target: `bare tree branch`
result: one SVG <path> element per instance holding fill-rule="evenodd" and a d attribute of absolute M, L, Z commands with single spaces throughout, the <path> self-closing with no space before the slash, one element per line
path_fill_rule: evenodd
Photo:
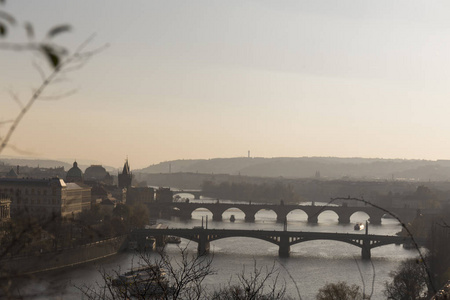
<path fill-rule="evenodd" d="M 23 110 L 24 106 L 20 99 L 16 93 L 14 91 L 10 90 L 9 93 L 12 99 L 17 103 L 21 110 L 22 108 Z"/>
<path fill-rule="evenodd" d="M 98 51 L 82 52 L 89 42 L 92 40 L 93 36 L 89 38 L 78 47 L 77 51 L 70 55 L 65 59 L 60 62 L 53 70 L 42 82 L 38 88 L 33 92 L 30 98 L 20 111 L 9 128 L 7 132 L 0 145 L 0 154 L 4 150 L 16 129 L 20 123 L 23 118 L 30 109 L 37 99 L 39 99 L 47 87 L 56 79 L 57 79 L 59 74 L 74 63 L 78 63 L 80 61 L 80 57 L 84 59 L 92 56 L 98 53 Z M 37 50 L 37 46 L 34 44 L 26 44 L 21 47 L 17 46 L 10 49 L 21 51 L 19 50 Z M 4 44 L 0 44 L 0 50 Z"/>
<path fill-rule="evenodd" d="M 325 210 L 327 206 L 338 200 L 351 200 L 364 203 L 364 204 L 369 205 L 378 209 L 382 211 L 396 219 L 405 230 L 410 238 L 413 245 L 417 251 L 419 255 L 421 261 L 424 266 L 428 279 L 430 285 L 434 293 L 437 291 L 433 283 L 433 280 L 428 266 L 424 256 L 422 252 L 413 235 L 407 226 L 398 216 L 386 209 L 382 207 L 372 203 L 369 201 L 363 199 L 351 197 L 339 197 L 335 198 L 331 198 L 331 200 L 318 211 L 315 215 L 319 215 L 323 211 Z"/>

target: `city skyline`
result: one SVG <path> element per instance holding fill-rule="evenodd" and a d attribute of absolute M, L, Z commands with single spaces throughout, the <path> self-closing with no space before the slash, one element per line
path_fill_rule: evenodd
<path fill-rule="evenodd" d="M 144 1 L 129 3 L 114 1 L 81 1 L 63 2 L 48 0 L 39 2 L 7 1 L 3 8 L 18 18 L 19 22 L 29 21 L 34 23 L 37 38 L 54 25 L 69 24 L 74 28 L 57 39 L 72 50 L 95 32 L 96 36 L 90 47 L 95 49 L 109 43 L 108 48 L 97 55 L 83 68 L 72 75 L 68 86 L 57 87 L 55 91 L 76 88 L 75 94 L 56 101 L 38 101 L 24 118 L 11 140 L 11 144 L 25 151 L 24 156 L 58 159 L 71 157 L 78 160 L 90 159 L 106 165 L 120 166 L 128 155 L 132 168 L 141 168 L 164 161 L 180 159 L 200 159 L 247 156 L 249 149 L 253 157 L 302 157 L 306 156 L 425 159 L 450 159 L 450 142 L 446 138 L 450 125 L 446 112 L 450 109 L 448 80 L 450 67 L 450 21 L 446 15 L 450 4 L 440 0 L 426 6 L 420 1 L 360 3 L 351 1 L 296 2 L 244 1 L 223 3 L 210 1 L 172 2 Z M 39 77 L 32 64 L 36 57 L 22 53 L 3 51 L 0 59 L 2 83 L 0 121 L 7 120 L 19 110 L 9 93 L 10 89 L 26 100 Z M 1 156 L 21 155 L 7 148 Z M 13 33 L 13 40 L 23 40 L 17 29 Z"/>

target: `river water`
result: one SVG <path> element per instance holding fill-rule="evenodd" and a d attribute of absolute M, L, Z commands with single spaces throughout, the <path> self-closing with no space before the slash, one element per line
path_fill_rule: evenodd
<path fill-rule="evenodd" d="M 386 299 L 383 293 L 385 281 L 390 281 L 389 273 L 396 268 L 403 259 L 417 257 L 417 250 L 406 250 L 402 246 L 388 245 L 372 249 L 372 261 L 361 261 L 361 249 L 346 243 L 326 240 L 305 242 L 291 246 L 290 258 L 278 258 L 278 246 L 258 239 L 236 237 L 218 240 L 211 243 L 211 252 L 213 252 L 213 267 L 217 273 L 206 278 L 206 283 L 210 287 L 217 288 L 237 280 L 237 274 L 242 272 L 244 267 L 246 271 L 252 270 L 255 263 L 259 267 L 275 265 L 287 288 L 287 294 L 295 299 L 314 299 L 319 289 L 328 283 L 342 281 L 360 286 L 368 294 L 372 294 L 372 299 Z M 45 274 L 26 282 L 23 291 L 28 294 L 43 295 L 42 299 L 52 298 L 65 299 L 83 299 L 81 292 L 76 288 L 85 284 L 91 285 L 102 280 L 98 268 L 109 270 L 126 270 L 138 259 L 131 253 L 123 253 L 94 264 L 88 264 Z M 173 228 L 190 228 L 201 225 L 202 219 L 209 219 L 208 228 L 283 230 L 283 224 L 276 223 L 276 216 L 273 211 L 263 210 L 256 214 L 256 220 L 253 224 L 244 222 L 244 214 L 235 208 L 224 212 L 222 222 L 212 222 L 212 214 L 204 209 L 197 209 L 192 216 L 192 220 L 182 221 L 174 219 L 157 221 Z M 319 216 L 318 224 L 308 224 L 306 214 L 298 209 L 288 214 L 288 231 L 340 232 L 357 233 L 353 227 L 356 222 L 365 222 L 369 216 L 362 212 L 355 213 L 351 218 L 351 223 L 346 225 L 338 224 L 338 217 L 334 212 L 324 211 Z M 393 235 L 402 229 L 395 219 L 382 219 L 382 225 L 369 225 L 369 234 Z M 182 239 L 180 247 L 186 247 L 195 254 L 197 243 Z M 169 244 L 165 250 L 171 255 L 177 255 L 179 250 L 177 245 Z M 231 215 L 235 216 L 236 222 L 229 221 Z M 358 232 L 364 234 L 364 230 Z"/>

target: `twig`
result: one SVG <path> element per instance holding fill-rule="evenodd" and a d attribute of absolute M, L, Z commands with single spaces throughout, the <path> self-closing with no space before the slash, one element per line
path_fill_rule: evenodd
<path fill-rule="evenodd" d="M 294 285 L 296 289 L 299 300 L 303 300 L 302 299 L 299 288 L 296 282 L 291 274 L 283 264 L 279 261 L 277 261 L 286 272 L 294 284 Z"/>
<path fill-rule="evenodd" d="M 370 300 L 373 295 L 374 291 L 374 287 L 376 275 L 375 267 L 372 260 L 370 260 L 372 267 L 373 274 L 372 279 L 371 293 L 370 293 L 369 298 Z"/>
<path fill-rule="evenodd" d="M 363 287 L 363 298 L 365 294 L 365 282 L 363 276 L 363 275 L 360 268 L 358 263 L 355 257 L 353 257 L 359 273 L 360 275 Z"/>
<path fill-rule="evenodd" d="M 406 231 L 418 253 L 425 268 L 429 283 L 434 293 L 437 291 L 433 283 L 432 277 L 430 271 L 426 262 L 424 256 L 421 251 L 420 248 L 415 240 L 413 235 L 401 219 L 393 213 L 388 210 L 381 207 L 366 200 L 358 198 L 346 197 L 348 198 L 342 197 L 336 197 L 338 198 L 333 198 L 314 215 L 318 215 L 325 210 L 327 206 L 337 200 L 351 200 L 361 202 L 365 204 L 376 208 L 390 215 L 395 218 Z"/>
<path fill-rule="evenodd" d="M 73 54 L 69 56 L 64 60 L 62 60 L 60 64 L 54 68 L 52 72 L 47 76 L 45 78 L 39 87 L 33 92 L 31 97 L 28 101 L 23 107 L 8 130 L 0 145 L 0 154 L 4 150 L 13 134 L 23 118 L 30 109 L 37 99 L 41 96 L 44 91 L 58 76 L 65 68 L 75 61 L 80 61 L 80 57 L 83 58 L 87 58 L 99 52 L 97 50 L 90 52 L 82 52 L 83 50 L 93 38 L 95 36 L 93 35 L 81 44 Z M 39 50 L 42 49 L 37 46 L 40 44 L 16 44 L 4 43 L 0 45 L 0 49 L 5 49 L 5 48 L 18 51 L 25 50 Z"/>

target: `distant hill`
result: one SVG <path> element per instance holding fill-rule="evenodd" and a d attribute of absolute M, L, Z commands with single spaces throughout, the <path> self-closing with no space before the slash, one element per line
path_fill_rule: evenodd
<path fill-rule="evenodd" d="M 165 173 L 190 172 L 190 173 L 223 174 L 268 177 L 311 178 L 318 176 L 329 179 L 340 179 L 344 178 L 351 179 L 399 179 L 423 181 L 445 181 L 450 180 L 450 160 L 420 160 L 353 158 L 320 157 L 278 158 L 241 158 L 225 158 L 190 160 L 177 160 L 164 162 L 134 171 L 148 174 Z"/>
<path fill-rule="evenodd" d="M 21 166 L 26 166 L 35 168 L 36 167 L 48 168 L 63 167 L 65 171 L 69 170 L 74 164 L 56 160 L 43 159 L 39 159 L 9 158 L 0 158 L 0 164 L 14 167 L 18 165 Z M 114 172 L 112 174 L 113 176 L 118 169 L 109 166 L 102 166 L 109 172 Z M 84 171 L 84 170 L 91 165 L 88 165 L 79 164 L 80 169 Z"/>

